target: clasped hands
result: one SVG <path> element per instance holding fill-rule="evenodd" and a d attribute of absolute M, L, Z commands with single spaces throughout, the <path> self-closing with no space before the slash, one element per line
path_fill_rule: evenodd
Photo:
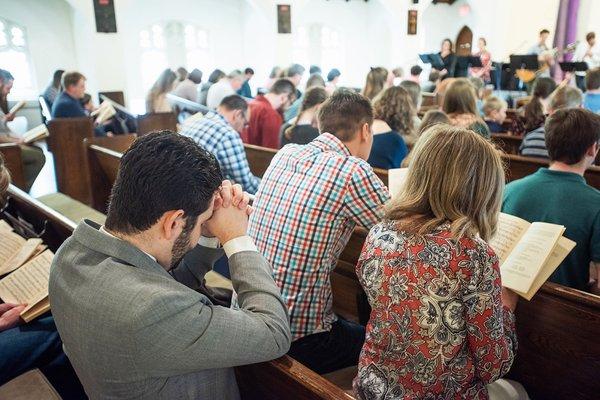
<path fill-rule="evenodd" d="M 202 235 L 206 237 L 217 237 L 222 245 L 230 240 L 247 234 L 248 218 L 251 214 L 253 210 L 249 203 L 250 199 L 249 194 L 243 191 L 241 185 L 237 184 L 233 184 L 228 180 L 224 180 L 221 186 L 215 194 L 213 202 L 213 214 L 202 226 Z"/>

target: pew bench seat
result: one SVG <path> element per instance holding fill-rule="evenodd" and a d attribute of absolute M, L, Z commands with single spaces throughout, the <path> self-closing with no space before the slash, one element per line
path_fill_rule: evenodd
<path fill-rule="evenodd" d="M 58 400 L 62 399 L 38 368 L 22 374 L 1 386 L 0 387 L 0 399 L 23 400 Z"/>
<path fill-rule="evenodd" d="M 72 221 L 77 224 L 83 219 L 88 219 L 100 224 L 104 223 L 106 218 L 105 215 L 90 207 L 62 193 L 53 193 L 39 197 L 38 200 L 45 205 L 63 215 Z"/>

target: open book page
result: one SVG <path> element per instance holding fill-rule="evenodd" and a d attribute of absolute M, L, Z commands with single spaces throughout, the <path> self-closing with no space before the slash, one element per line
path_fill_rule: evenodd
<path fill-rule="evenodd" d="M 46 126 L 47 125 L 41 124 L 36 127 L 24 133 L 22 137 L 25 143 L 31 143 L 40 140 L 49 136 L 49 133 Z"/>
<path fill-rule="evenodd" d="M 98 123 L 102 123 L 108 120 L 113 117 L 116 113 L 115 109 L 110 102 L 106 101 L 102 102 L 99 108 L 92 113 L 91 112 L 91 116 L 93 116 L 97 115 L 97 117 L 95 121 Z"/>
<path fill-rule="evenodd" d="M 11 226 L 4 220 L 0 220 L 0 234 L 3 232 L 12 232 L 13 230 Z"/>
<path fill-rule="evenodd" d="M 576 243 L 564 237 L 560 237 L 557 244 L 534 280 L 531 287 L 527 293 L 522 293 L 516 292 L 529 301 L 548 279 L 557 268 L 576 245 Z"/>
<path fill-rule="evenodd" d="M 50 310 L 50 304 L 48 294 L 42 294 L 36 299 L 32 301 L 28 305 L 20 314 L 21 318 L 26 322 L 28 322 L 36 318 L 42 314 Z"/>
<path fill-rule="evenodd" d="M 18 268 L 30 259 L 37 253 L 39 254 L 39 250 L 42 245 L 42 240 L 35 238 L 33 239 L 28 239 L 14 255 L 3 264 L 0 264 L 0 276 L 8 273 Z"/>
<path fill-rule="evenodd" d="M 13 232 L 9 231 L 0 230 L 0 268 L 16 254 L 21 248 L 25 244 L 26 240 L 19 235 Z"/>
<path fill-rule="evenodd" d="M 527 293 L 531 287 L 535 279 L 546 262 L 552 252 L 565 229 L 564 226 L 539 222 L 531 223 L 529 228 L 518 243 L 514 248 L 500 268 L 501 272 L 502 284 L 506 287 L 521 293 Z"/>
<path fill-rule="evenodd" d="M 502 265 L 506 260 L 511 252 L 525 233 L 531 224 L 525 220 L 505 213 L 500 213 L 498 223 L 497 231 L 493 238 L 489 242 L 489 244 L 495 252 L 499 259 L 499 264 Z"/>
<path fill-rule="evenodd" d="M 22 100 L 22 101 L 17 102 L 9 111 L 10 114 L 13 114 L 17 112 L 23 108 L 25 106 L 26 102 Z"/>
<path fill-rule="evenodd" d="M 388 186 L 390 195 L 393 199 L 399 194 L 406 179 L 408 174 L 408 168 L 397 168 L 388 170 Z"/>
<path fill-rule="evenodd" d="M 18 304 L 26 304 L 31 305 L 48 294 L 48 287 L 50 267 L 53 257 L 53 253 L 49 250 L 47 250 L 24 265 L 20 268 L 4 278 L 0 282 L 0 297 L 4 302 Z"/>

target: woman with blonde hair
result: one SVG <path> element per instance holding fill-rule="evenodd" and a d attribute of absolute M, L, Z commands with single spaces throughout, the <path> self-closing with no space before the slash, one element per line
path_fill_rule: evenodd
<path fill-rule="evenodd" d="M 320 86 L 313 86 L 306 90 L 303 96 L 302 102 L 299 111 L 298 116 L 290 122 L 283 125 L 280 132 L 280 136 L 281 147 L 287 144 L 293 143 L 300 144 L 308 144 L 320 134 L 317 125 L 317 115 L 320 108 L 321 104 L 325 102 L 329 96 L 326 89 Z"/>
<path fill-rule="evenodd" d="M 448 115 L 451 125 L 472 130 L 487 138 L 491 137 L 489 129 L 485 123 L 481 118 L 477 109 L 476 100 L 477 99 L 474 86 L 465 78 L 459 78 L 450 84 L 444 95 L 442 110 Z"/>
<path fill-rule="evenodd" d="M 366 78 L 366 82 L 364 87 L 361 93 L 370 100 L 372 100 L 381 92 L 385 89 L 391 86 L 394 78 L 394 75 L 385 68 L 383 67 L 372 67 L 369 72 Z"/>
<path fill-rule="evenodd" d="M 374 99 L 374 119 L 372 127 L 373 135 L 373 142 L 368 161 L 372 167 L 386 169 L 399 168 L 408 151 L 407 145 L 412 146 L 416 140 L 416 134 L 414 126 L 414 117 L 416 113 L 409 93 L 403 87 L 393 86 L 386 89 Z"/>
<path fill-rule="evenodd" d="M 164 112 L 172 112 L 172 108 L 167 99 L 166 95 L 173 90 L 177 79 L 177 74 L 170 69 L 165 69 L 160 75 L 150 90 L 146 98 L 146 110 L 148 113 L 155 112 L 153 113 Z"/>
<path fill-rule="evenodd" d="M 386 205 L 384 219 L 370 230 L 356 268 L 357 275 L 372 308 L 353 388 L 360 399 L 383 398 L 376 394 L 386 394 L 386 398 L 445 398 L 488 399 L 488 390 L 496 390 L 498 385 L 489 385 L 507 373 L 513 362 L 517 343 L 514 311 L 518 298 L 516 294 L 502 287 L 497 256 L 487 242 L 496 233 L 504 186 L 504 172 L 500 155 L 490 142 L 470 130 L 440 124 L 431 128 L 422 135 L 413 150 L 414 156 L 401 192 Z"/>

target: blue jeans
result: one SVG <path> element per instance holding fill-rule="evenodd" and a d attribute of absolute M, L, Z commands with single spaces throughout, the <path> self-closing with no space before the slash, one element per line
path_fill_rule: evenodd
<path fill-rule="evenodd" d="M 365 327 L 361 325 L 341 319 L 339 319 L 332 326 L 330 332 L 321 332 L 303 337 L 292 342 L 288 355 L 295 359 L 319 374 L 324 374 L 355 365 L 357 365 L 360 353 L 365 340 Z"/>
<path fill-rule="evenodd" d="M 29 323 L 0 332 L 0 385 L 32 369 L 39 368 L 63 399 L 86 399 L 85 393 L 70 363 L 62 349 L 62 343 L 51 315 L 45 315 Z"/>

